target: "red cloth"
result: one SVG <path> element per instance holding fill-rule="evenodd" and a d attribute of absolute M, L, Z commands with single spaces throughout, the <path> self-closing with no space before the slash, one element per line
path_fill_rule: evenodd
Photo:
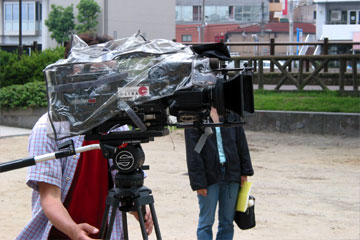
<path fill-rule="evenodd" d="M 72 184 L 68 194 L 65 200 L 64 205 L 72 218 L 77 223 L 87 223 L 100 229 L 105 206 L 105 201 L 108 193 L 109 185 L 108 178 L 109 176 L 107 159 L 103 157 L 101 150 L 93 150 L 81 153 L 77 166 Z M 54 227 L 51 230 L 48 240 L 49 239 L 67 239 L 69 238 Z M 100 143 L 97 141 L 84 141 L 83 146 Z M 93 238 L 99 238 L 99 236 L 89 235 Z"/>

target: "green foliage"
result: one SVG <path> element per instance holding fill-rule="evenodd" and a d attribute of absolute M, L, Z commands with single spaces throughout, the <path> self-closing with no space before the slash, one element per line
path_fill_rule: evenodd
<path fill-rule="evenodd" d="M 304 111 L 327 112 L 337 112 L 360 113 L 360 97 L 350 97 L 340 96 L 339 91 L 312 91 L 290 92 L 278 92 L 266 90 L 257 90 L 254 95 L 255 109 L 260 110 L 272 110 L 295 111 Z"/>
<path fill-rule="evenodd" d="M 74 22 L 73 5 L 71 5 L 65 8 L 61 6 L 59 6 L 52 4 L 51 7 L 52 10 L 49 14 L 48 18 L 45 22 L 46 25 L 51 33 L 51 38 L 56 40 L 58 44 L 63 44 L 64 42 L 69 40 L 69 36 L 72 30 L 74 30 L 75 24 Z"/>
<path fill-rule="evenodd" d="M 0 50 L 0 87 L 4 86 L 4 81 L 5 79 L 7 66 L 10 66 L 16 62 L 18 58 L 16 54 L 15 54 Z"/>
<path fill-rule="evenodd" d="M 4 87 L 0 89 L 0 107 L 5 108 L 11 109 L 20 107 L 24 108 L 31 107 L 47 107 L 46 87 L 44 81 L 41 82 L 32 82 L 21 85 L 13 85 L 8 87 Z"/>
<path fill-rule="evenodd" d="M 33 52 L 31 56 L 23 55 L 19 61 L 16 53 L 7 53 L 0 50 L 0 86 L 4 87 L 16 84 L 24 84 L 28 82 L 38 81 L 42 81 L 44 79 L 43 70 L 46 66 L 50 64 L 55 62 L 63 57 L 64 53 L 64 47 L 58 47 L 54 49 L 48 49 L 40 53 L 38 52 Z"/>
<path fill-rule="evenodd" d="M 96 27 L 98 23 L 97 18 L 100 12 L 100 6 L 93 0 L 80 0 L 80 3 L 75 7 L 77 7 L 79 12 L 77 18 L 79 22 L 75 27 L 78 33 L 92 33 L 96 32 Z"/>

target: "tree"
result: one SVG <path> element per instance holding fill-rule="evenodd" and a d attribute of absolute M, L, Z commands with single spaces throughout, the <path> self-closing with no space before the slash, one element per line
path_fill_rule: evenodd
<path fill-rule="evenodd" d="M 69 40 L 69 36 L 72 30 L 74 30 L 75 24 L 74 22 L 73 5 L 71 5 L 65 8 L 61 6 L 57 6 L 53 4 L 51 6 L 51 11 L 49 14 L 48 18 L 45 22 L 45 24 L 49 29 L 51 33 L 51 38 L 56 40 L 58 44 L 63 44 L 64 42 Z"/>
<path fill-rule="evenodd" d="M 79 22 L 79 24 L 75 27 L 78 33 L 92 33 L 96 32 L 96 27 L 98 23 L 97 19 L 99 15 L 100 11 L 100 6 L 93 0 L 80 0 L 80 2 L 77 6 L 79 12 L 77 18 Z"/>

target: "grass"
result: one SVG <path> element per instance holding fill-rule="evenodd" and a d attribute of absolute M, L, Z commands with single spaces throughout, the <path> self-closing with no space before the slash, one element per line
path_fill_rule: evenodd
<path fill-rule="evenodd" d="M 272 110 L 295 111 L 303 111 L 326 112 L 337 112 L 356 113 L 360 113 L 360 97 L 352 97 L 340 96 L 338 91 L 316 91 L 286 92 L 280 92 L 265 90 L 256 90 L 254 93 L 255 110 Z"/>

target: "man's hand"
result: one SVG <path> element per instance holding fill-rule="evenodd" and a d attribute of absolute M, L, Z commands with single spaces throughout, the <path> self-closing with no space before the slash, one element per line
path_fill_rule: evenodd
<path fill-rule="evenodd" d="M 207 197 L 207 189 L 199 189 L 198 191 L 197 189 L 197 194 L 202 196 Z"/>
<path fill-rule="evenodd" d="M 76 240 L 90 240 L 93 239 L 88 236 L 91 235 L 96 234 L 100 231 L 98 229 L 86 223 L 82 223 L 77 225 L 76 226 L 71 232 L 71 239 Z"/>
<path fill-rule="evenodd" d="M 61 201 L 61 190 L 57 186 L 41 182 L 39 182 L 39 187 L 40 199 L 43 211 L 47 217 L 56 228 L 68 236 L 72 239 L 77 240 L 88 240 L 92 239 L 87 235 L 93 234 L 97 234 L 99 230 L 96 228 L 86 223 L 77 224 L 73 220 L 66 209 Z"/>
<path fill-rule="evenodd" d="M 153 221 L 149 207 L 147 206 L 146 208 L 146 212 L 144 218 L 146 231 L 149 236 L 152 232 L 153 228 Z M 139 217 L 137 213 L 138 212 L 131 212 L 131 214 L 133 214 L 135 218 L 139 221 Z"/>

